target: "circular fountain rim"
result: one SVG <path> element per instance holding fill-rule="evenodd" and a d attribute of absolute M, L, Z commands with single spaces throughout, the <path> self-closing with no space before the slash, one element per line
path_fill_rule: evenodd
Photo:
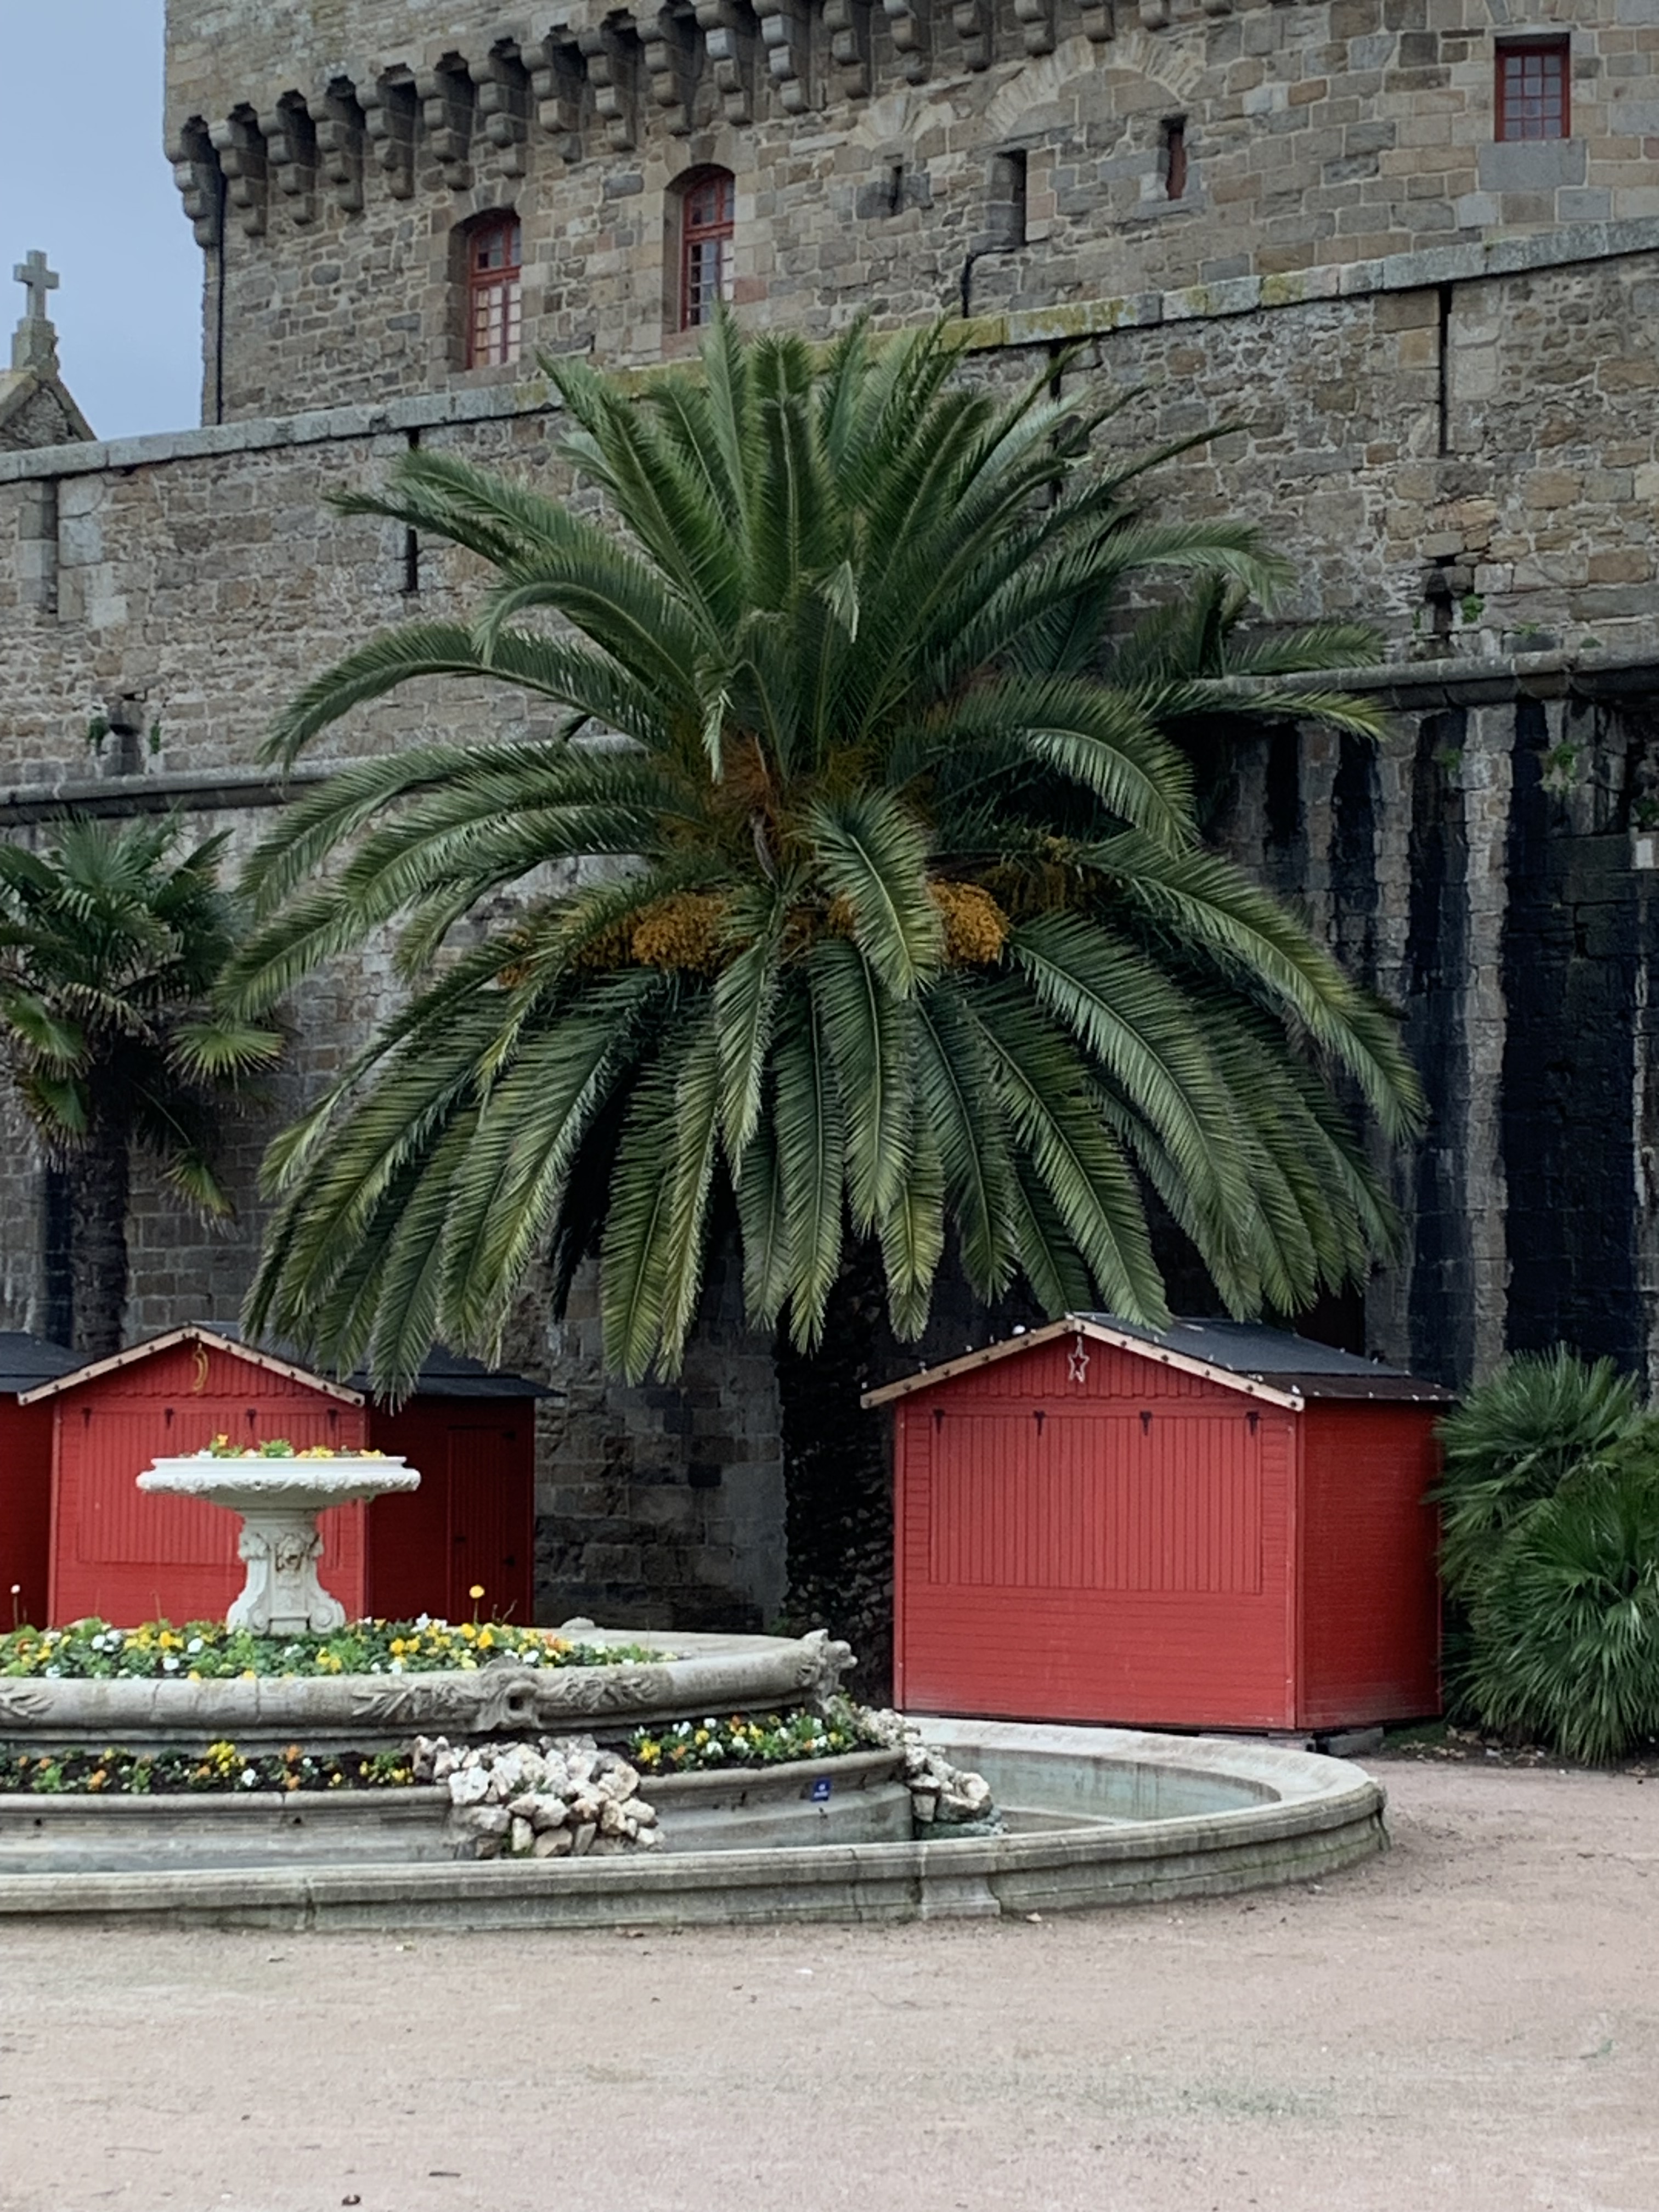
<path fill-rule="evenodd" d="M 1174 1737 L 1139 1731 L 956 1719 L 928 1724 L 941 1748 L 990 1742 L 1058 1757 L 1124 1761 L 1226 1778 L 1272 1796 L 1227 1809 L 1113 1826 L 1082 1825 L 1031 1834 L 549 1860 L 354 1866 L 320 1864 L 223 1871 L 0 1875 L 0 1920 L 20 1913 L 139 1917 L 171 1925 L 272 1925 L 343 1930 L 402 1928 L 575 1928 L 983 1917 L 1220 1894 L 1319 1878 L 1385 1848 L 1384 1790 L 1356 1765 L 1288 1747 L 1235 1738 Z"/>

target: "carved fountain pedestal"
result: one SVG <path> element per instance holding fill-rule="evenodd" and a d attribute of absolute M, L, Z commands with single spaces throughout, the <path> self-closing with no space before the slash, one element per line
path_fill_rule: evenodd
<path fill-rule="evenodd" d="M 416 1489 L 422 1478 L 399 1457 L 228 1458 L 194 1455 L 159 1459 L 137 1480 L 141 1489 L 204 1499 L 238 1514 L 242 1522 L 238 1554 L 247 1568 L 245 1587 L 226 1613 L 229 1626 L 278 1636 L 332 1632 L 346 1624 L 345 1608 L 321 1583 L 317 1572 L 324 1542 L 316 1522 L 319 1513 L 356 1500 Z"/>

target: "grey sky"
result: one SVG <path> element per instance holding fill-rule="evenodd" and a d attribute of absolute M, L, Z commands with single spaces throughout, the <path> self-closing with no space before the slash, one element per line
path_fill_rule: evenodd
<path fill-rule="evenodd" d="M 42 248 L 63 282 L 50 301 L 65 381 L 100 438 L 191 425 L 199 419 L 201 259 L 162 153 L 163 0 L 0 0 L 9 100 L 0 149 L 0 338 L 4 347 L 25 302 L 10 271 L 30 248 Z"/>

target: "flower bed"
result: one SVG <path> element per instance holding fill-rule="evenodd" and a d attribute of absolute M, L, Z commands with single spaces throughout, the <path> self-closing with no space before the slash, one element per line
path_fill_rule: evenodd
<path fill-rule="evenodd" d="M 823 1712 L 805 1709 L 787 1714 L 776 1711 L 641 1727 L 628 1736 L 626 1748 L 629 1760 L 641 1774 L 670 1774 L 723 1768 L 766 1765 L 828 1757 L 870 1747 L 880 1741 L 871 1730 L 866 1712 L 845 1700 L 836 1699 Z"/>
<path fill-rule="evenodd" d="M 362 1620 L 326 1635 L 281 1638 L 230 1629 L 224 1622 L 189 1622 L 177 1628 L 161 1620 L 123 1631 L 91 1618 L 58 1630 L 19 1629 L 0 1637 L 0 1676 L 75 1680 L 176 1677 L 182 1680 L 471 1672 L 502 1657 L 546 1668 L 593 1667 L 660 1660 L 662 1653 L 641 1645 L 599 1646 L 574 1642 L 547 1631 L 495 1622 L 451 1624 L 422 1618 L 412 1621 Z"/>
<path fill-rule="evenodd" d="M 219 1460 L 296 1459 L 305 1461 L 346 1459 L 362 1460 L 382 1460 L 386 1455 L 377 1449 L 356 1447 L 343 1449 L 318 1444 L 297 1448 L 288 1438 L 275 1438 L 248 1445 L 234 1444 L 228 1435 L 221 1433 L 192 1457 Z"/>
<path fill-rule="evenodd" d="M 0 1793 L 136 1795 L 194 1793 L 283 1793 L 410 1786 L 415 1778 L 411 1753 L 403 1752 L 307 1753 L 296 1744 L 280 1753 L 243 1753 L 234 1743 L 223 1740 L 210 1745 L 204 1753 L 66 1750 L 27 1754 L 0 1749 Z"/>

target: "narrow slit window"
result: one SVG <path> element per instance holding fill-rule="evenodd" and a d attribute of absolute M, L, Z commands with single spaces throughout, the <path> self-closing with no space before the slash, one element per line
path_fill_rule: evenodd
<path fill-rule="evenodd" d="M 521 230 L 519 218 L 509 214 L 476 226 L 467 237 L 467 367 L 471 368 L 510 364 L 520 359 L 522 330 Z"/>
<path fill-rule="evenodd" d="M 1028 156 L 1026 149 L 1018 149 L 998 153 L 993 158 L 991 184 L 991 233 L 996 247 L 1007 252 L 1022 246 L 1027 242 Z"/>
<path fill-rule="evenodd" d="M 1164 177 L 1165 198 L 1173 201 L 1182 199 L 1186 196 L 1188 179 L 1188 161 L 1186 137 L 1186 122 L 1184 117 L 1167 120 L 1164 126 Z"/>
<path fill-rule="evenodd" d="M 1496 57 L 1496 106 L 1497 137 L 1500 143 L 1564 139 L 1571 136 L 1569 40 L 1561 39 L 1499 45 Z"/>
<path fill-rule="evenodd" d="M 679 328 L 687 331 L 713 322 L 719 304 L 732 299 L 735 197 L 735 181 L 729 171 L 708 168 L 695 174 L 683 190 L 681 199 L 681 276 Z"/>

